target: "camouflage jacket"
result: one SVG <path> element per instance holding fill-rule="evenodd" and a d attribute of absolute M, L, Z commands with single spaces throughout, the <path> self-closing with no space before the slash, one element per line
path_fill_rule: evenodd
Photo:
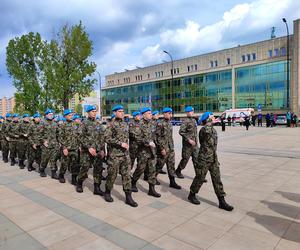
<path fill-rule="evenodd" d="M 152 120 L 148 120 L 142 119 L 140 123 L 140 135 L 138 139 L 138 142 L 140 147 L 140 151 L 153 154 L 154 157 L 155 155 L 155 148 L 150 147 L 149 143 L 151 142 L 155 142 L 155 132 L 154 128 L 155 128 L 153 123 Z"/>
<path fill-rule="evenodd" d="M 17 122 L 11 122 L 9 123 L 8 123 L 5 129 L 5 136 L 9 138 L 9 141 L 18 141 L 19 137 L 19 133 L 18 131 L 19 127 L 19 123 Z"/>
<path fill-rule="evenodd" d="M 42 136 L 42 132 L 43 124 L 41 122 L 37 123 L 36 122 L 32 122 L 30 127 L 29 128 L 28 134 L 28 138 L 30 145 L 34 145 L 41 146 Z"/>
<path fill-rule="evenodd" d="M 2 124 L 1 129 L 2 139 L 4 140 L 5 138 L 5 141 L 7 137 L 8 137 L 6 133 L 6 129 L 9 125 L 11 122 L 12 121 L 5 120 Z"/>
<path fill-rule="evenodd" d="M 197 125 L 196 120 L 192 117 L 187 117 L 183 122 L 181 126 L 180 125 L 179 133 L 182 137 L 184 147 L 185 146 L 191 146 L 191 144 L 187 141 L 190 139 L 196 142 L 197 144 Z"/>
<path fill-rule="evenodd" d="M 138 138 L 140 134 L 140 122 L 135 120 L 129 124 L 129 140 L 130 144 L 132 143 L 136 143 Z"/>
<path fill-rule="evenodd" d="M 217 154 L 216 154 L 218 139 L 217 132 L 213 127 L 212 125 L 206 125 L 200 129 L 199 134 L 200 149 L 199 154 L 199 159 L 202 161 L 209 162 L 213 162 L 217 161 Z"/>
<path fill-rule="evenodd" d="M 18 132 L 20 139 L 20 140 L 24 141 L 23 140 L 27 141 L 28 140 L 28 136 L 31 124 L 30 122 L 26 122 L 22 121 L 24 122 L 20 122 L 18 126 Z"/>
<path fill-rule="evenodd" d="M 2 128 L 4 123 L 1 122 L 0 125 L 0 142 L 3 138 Z"/>
<path fill-rule="evenodd" d="M 158 121 L 156 128 L 156 142 L 158 150 L 161 151 L 164 149 L 167 151 L 174 150 L 173 133 L 173 129 L 172 125 L 170 121 L 165 119 L 161 119 L 163 120 Z"/>
<path fill-rule="evenodd" d="M 41 144 L 44 144 L 47 140 L 48 144 L 48 148 L 59 148 L 58 137 L 58 124 L 52 120 L 46 120 L 42 123 L 41 136 Z"/>
<path fill-rule="evenodd" d="M 106 134 L 105 136 L 109 149 L 109 155 L 110 157 L 117 156 L 121 156 L 128 155 L 129 151 L 125 149 L 121 146 L 123 142 L 128 144 L 129 140 L 129 131 L 128 124 L 122 120 L 120 119 L 115 119 L 114 121 L 109 124 L 106 130 Z"/>
<path fill-rule="evenodd" d="M 80 130 L 82 132 L 80 140 L 81 142 L 81 146 L 83 150 L 88 151 L 89 148 L 92 148 L 97 149 L 97 144 L 98 144 L 97 140 L 99 137 L 99 135 L 97 133 L 97 128 L 98 124 L 96 120 L 94 119 L 89 118 L 86 120 L 82 122 Z"/>
<path fill-rule="evenodd" d="M 96 131 L 96 150 L 98 151 L 105 150 L 105 128 L 101 123 L 97 122 Z"/>
<path fill-rule="evenodd" d="M 71 121 L 66 121 L 65 123 L 59 126 L 59 133 L 58 140 L 63 149 L 74 150 L 78 150 L 79 148 L 79 136 L 78 132 L 79 126 L 75 126 L 77 125 Z"/>

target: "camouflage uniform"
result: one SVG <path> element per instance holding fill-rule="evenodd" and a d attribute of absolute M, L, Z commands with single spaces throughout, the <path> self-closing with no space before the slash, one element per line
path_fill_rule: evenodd
<path fill-rule="evenodd" d="M 184 120 L 184 121 L 180 128 L 179 133 L 182 137 L 182 147 L 183 145 L 182 152 L 182 158 L 179 164 L 177 169 L 178 169 L 180 173 L 186 166 L 191 156 L 194 165 L 196 164 L 199 150 L 197 140 L 197 125 L 196 121 L 193 117 L 189 117 Z M 188 142 L 189 139 L 193 140 L 196 144 L 197 145 L 193 146 Z"/>
<path fill-rule="evenodd" d="M 140 121 L 135 120 L 129 124 L 129 148 L 131 163 L 131 167 L 132 169 L 136 158 L 139 151 L 139 146 L 137 140 L 140 134 Z"/>
<path fill-rule="evenodd" d="M 43 124 L 40 122 L 36 122 L 34 121 L 31 125 L 28 132 L 29 147 L 28 154 L 28 169 L 29 171 L 33 170 L 33 166 L 34 160 L 40 167 L 41 161 L 42 150 L 41 148 L 42 134 Z M 36 145 L 36 149 L 32 147 L 34 146 L 32 145 Z"/>
<path fill-rule="evenodd" d="M 43 123 L 41 128 L 41 144 L 42 152 L 40 170 L 42 173 L 46 168 L 49 162 L 51 171 L 57 171 L 57 167 L 56 163 L 59 158 L 60 148 L 59 149 L 58 136 L 58 125 L 52 120 L 48 120 L 46 119 Z M 44 146 L 46 141 L 48 142 L 48 147 Z"/>
<path fill-rule="evenodd" d="M 155 135 L 153 132 L 153 122 L 150 120 L 143 119 L 140 123 L 140 134 L 138 139 L 139 147 L 138 158 L 137 163 L 137 167 L 134 173 L 133 174 L 133 179 L 132 177 L 133 182 L 136 182 L 140 177 L 143 173 L 146 168 L 148 169 L 148 180 L 149 184 L 151 184 L 155 185 L 156 183 L 156 171 L 155 164 L 156 152 L 155 148 L 151 147 L 150 147 L 149 143 L 155 141 Z"/>
<path fill-rule="evenodd" d="M 199 192 L 199 190 L 204 182 L 207 172 L 210 171 L 211 177 L 213 184 L 214 190 L 218 198 L 219 197 L 224 197 L 225 193 L 223 189 L 223 185 L 221 181 L 220 174 L 219 165 L 216 149 L 217 151 L 217 145 L 218 139 L 217 132 L 212 125 L 206 125 L 200 129 L 199 136 L 200 148 L 196 166 L 194 164 L 196 175 L 194 179 L 190 188 L 191 193 L 195 194 Z"/>
<path fill-rule="evenodd" d="M 78 175 L 79 171 L 79 157 L 78 153 L 80 141 L 79 134 L 80 126 L 75 124 L 72 120 L 68 120 L 62 125 L 60 125 L 59 134 L 59 142 L 63 151 L 63 149 L 67 149 L 68 150 L 68 154 L 66 157 L 62 152 L 61 154 L 62 156 L 61 161 L 61 165 L 59 173 L 60 175 L 64 175 L 67 169 L 73 174 L 71 175 Z"/>
<path fill-rule="evenodd" d="M 157 155 L 157 161 L 156 170 L 158 174 L 161 169 L 162 169 L 166 162 L 169 177 L 174 177 L 175 175 L 175 158 L 174 145 L 172 132 L 173 128 L 171 123 L 169 120 L 163 119 L 157 123 L 156 129 L 156 133 Z M 164 157 L 161 153 L 162 149 L 166 151 L 166 155 Z"/>
<path fill-rule="evenodd" d="M 2 131 L 3 124 L 4 123 L 0 122 L 0 151 L 2 151 L 2 142 L 3 138 Z"/>
<path fill-rule="evenodd" d="M 122 176 L 123 190 L 126 192 L 131 192 L 130 166 L 131 164 L 130 160 L 129 151 L 121 147 L 121 143 L 128 143 L 129 139 L 129 131 L 127 123 L 122 120 L 117 118 L 112 122 L 111 122 L 106 130 L 106 141 L 110 149 L 109 157 L 107 162 L 108 166 L 108 174 L 106 184 L 106 190 L 110 192 L 113 188 L 114 183 L 118 173 L 119 169 Z"/>
<path fill-rule="evenodd" d="M 105 127 L 99 122 L 97 122 L 96 131 L 96 141 L 98 142 L 96 145 L 96 151 L 98 152 L 103 151 L 104 153 L 105 149 Z M 104 160 L 104 156 L 103 159 L 100 154 L 96 154 L 98 155 L 95 158 L 94 164 L 94 168 L 98 171 L 95 172 L 95 183 L 96 183 L 100 184 L 102 179 L 102 174 L 104 169 L 103 164 Z M 100 182 L 99 180 L 100 178 Z"/>
<path fill-rule="evenodd" d="M 78 179 L 78 181 L 82 183 L 88 176 L 88 174 L 89 168 L 93 166 L 93 172 L 94 184 L 101 184 L 101 167 L 99 164 L 95 165 L 95 161 L 96 157 L 92 156 L 89 152 L 89 149 L 92 148 L 96 149 L 98 155 L 99 153 L 99 149 L 104 149 L 104 145 L 102 141 L 97 141 L 97 138 L 99 138 L 97 127 L 98 125 L 96 120 L 91 118 L 89 118 L 83 122 L 81 126 L 81 130 L 82 134 L 80 139 L 81 139 L 80 169 L 77 179 Z"/>
<path fill-rule="evenodd" d="M 30 122 L 26 122 L 24 121 L 19 123 L 18 131 L 19 135 L 18 151 L 19 163 L 19 164 L 22 168 L 24 164 L 23 164 L 27 157 L 28 150 L 29 146 L 28 136 L 30 127 L 31 126 Z"/>
<path fill-rule="evenodd" d="M 8 162 L 9 148 L 9 141 L 7 140 L 8 138 L 6 131 L 6 129 L 12 121 L 8 119 L 3 122 L 1 130 L 3 138 L 2 141 L 2 157 L 4 162 Z"/>
<path fill-rule="evenodd" d="M 9 144 L 10 158 L 12 162 L 13 165 L 16 159 L 18 155 L 16 154 L 18 153 L 17 148 L 19 139 L 18 124 L 20 122 L 12 122 L 10 123 L 9 123 L 5 130 L 6 135 L 9 139 Z"/>

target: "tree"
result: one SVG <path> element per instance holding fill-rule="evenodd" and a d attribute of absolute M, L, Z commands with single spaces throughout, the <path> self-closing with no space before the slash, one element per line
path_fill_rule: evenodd
<path fill-rule="evenodd" d="M 70 29 L 66 24 L 62 29 L 58 35 L 58 40 L 52 40 L 48 48 L 49 52 L 47 53 L 45 74 L 46 80 L 51 87 L 49 91 L 56 105 L 62 106 L 64 108 L 68 108 L 70 99 L 77 93 L 81 97 L 88 96 L 93 89 L 96 83 L 96 79 L 91 78 L 96 69 L 96 63 L 87 61 L 92 54 L 92 43 L 89 39 L 87 34 L 81 22 L 77 25 L 73 26 Z"/>
<path fill-rule="evenodd" d="M 22 35 L 21 37 L 10 40 L 6 49 L 7 53 L 6 60 L 7 69 L 9 74 L 13 79 L 13 83 L 17 91 L 15 95 L 16 101 L 16 110 L 21 111 L 27 111 L 31 113 L 40 110 L 45 106 L 43 90 L 44 82 L 44 76 L 42 68 L 43 66 L 43 55 L 45 48 L 45 42 L 43 42 L 39 33 L 30 32 L 28 35 Z"/>

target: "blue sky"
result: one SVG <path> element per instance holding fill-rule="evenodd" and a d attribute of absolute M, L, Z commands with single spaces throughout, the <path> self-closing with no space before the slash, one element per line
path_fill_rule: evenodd
<path fill-rule="evenodd" d="M 49 40 L 59 31 L 60 27 L 66 23 L 71 25 L 78 23 L 81 19 L 93 42 L 94 54 L 92 58 L 97 64 L 97 69 L 103 77 L 108 74 L 134 68 L 163 62 L 169 58 L 161 51 L 166 50 L 173 54 L 174 59 L 178 59 L 260 40 L 270 39 L 272 25 L 276 28 L 275 36 L 284 36 L 286 32 L 285 27 L 281 20 L 284 16 L 288 21 L 292 33 L 292 20 L 300 18 L 300 0 L 220 0 L 216 1 L 206 0 L 163 0 L 159 1 L 147 0 L 53 0 L 1 0 L 0 17 L 0 98 L 4 96 L 12 96 L 14 92 L 12 81 L 7 74 L 5 62 L 6 47 L 10 39 L 32 31 L 41 33 L 43 38 Z"/>

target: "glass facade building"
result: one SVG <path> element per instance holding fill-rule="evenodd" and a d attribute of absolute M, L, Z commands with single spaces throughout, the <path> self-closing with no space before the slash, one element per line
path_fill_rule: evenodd
<path fill-rule="evenodd" d="M 103 89 L 101 94 L 102 102 L 102 114 L 105 116 L 110 116 L 112 107 L 116 104 L 121 104 L 125 107 L 125 111 L 130 113 L 145 106 L 150 106 L 154 110 L 161 110 L 165 106 L 173 106 L 175 113 L 179 114 L 184 112 L 185 105 L 192 105 L 195 109 L 195 111 L 200 113 L 208 110 L 220 113 L 227 109 L 232 108 L 234 103 L 235 108 L 256 108 L 259 103 L 263 109 L 274 110 L 282 110 L 286 109 L 287 100 L 286 61 L 282 60 L 249 66 L 235 68 L 207 73 L 197 74 L 185 77 L 174 77 L 172 85 L 172 79 L 152 81 L 142 83 L 123 86 L 117 86 Z M 234 86 L 234 91 L 231 87 Z"/>

